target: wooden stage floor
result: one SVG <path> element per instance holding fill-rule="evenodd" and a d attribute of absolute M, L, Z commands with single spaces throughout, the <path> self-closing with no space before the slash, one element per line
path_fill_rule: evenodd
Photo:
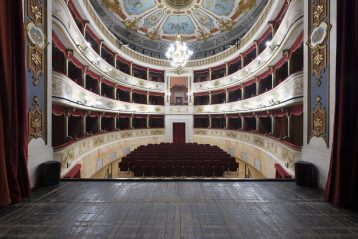
<path fill-rule="evenodd" d="M 337 208 L 323 201 L 321 190 L 299 187 L 292 181 L 280 182 L 260 181 L 162 181 L 79 181 L 61 182 L 59 186 L 43 188 L 34 191 L 33 197 L 23 202 L 0 210 L 0 238 L 133 238 L 173 238 L 177 239 L 240 238 L 358 238 L 358 214 Z"/>

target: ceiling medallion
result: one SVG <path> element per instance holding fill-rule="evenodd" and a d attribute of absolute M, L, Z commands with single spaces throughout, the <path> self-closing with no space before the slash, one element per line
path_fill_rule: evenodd
<path fill-rule="evenodd" d="M 188 61 L 193 54 L 193 51 L 189 50 L 186 44 L 182 42 L 182 37 L 178 34 L 176 39 L 175 44 L 171 44 L 166 53 L 166 56 L 170 61 L 171 66 L 174 67 L 176 72 L 181 72 L 176 74 L 181 74 Z"/>
<path fill-rule="evenodd" d="M 193 2 L 193 0 L 165 0 L 166 4 L 174 8 L 184 8 L 192 4 Z"/>

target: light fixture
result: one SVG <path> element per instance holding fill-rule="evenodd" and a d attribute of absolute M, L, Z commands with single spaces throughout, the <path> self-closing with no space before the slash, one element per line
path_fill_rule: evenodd
<path fill-rule="evenodd" d="M 177 30 L 177 34 L 175 43 L 170 45 L 168 49 L 167 48 L 166 56 L 170 61 L 170 65 L 175 68 L 174 71 L 175 73 L 179 74 L 183 73 L 183 69 L 186 65 L 193 53 L 187 46 L 185 42 L 183 44 L 182 38 L 179 32 L 179 5 L 178 3 L 178 7 Z"/>
<path fill-rule="evenodd" d="M 266 41 L 266 46 L 268 47 L 272 50 L 274 50 L 278 47 L 280 46 L 278 44 L 272 45 L 272 41 Z"/>
<path fill-rule="evenodd" d="M 189 50 L 186 44 L 182 42 L 182 38 L 178 33 L 177 38 L 174 44 L 171 44 L 166 53 L 166 57 L 171 61 L 170 63 L 172 67 L 177 68 L 184 68 L 189 60 L 193 53 L 191 50 Z"/>
<path fill-rule="evenodd" d="M 76 44 L 77 48 L 78 47 L 83 51 L 84 51 L 91 47 L 91 44 L 88 42 L 87 41 L 80 43 Z"/>

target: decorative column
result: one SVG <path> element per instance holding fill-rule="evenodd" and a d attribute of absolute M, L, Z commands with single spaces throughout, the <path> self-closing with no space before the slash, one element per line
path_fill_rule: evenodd
<path fill-rule="evenodd" d="M 86 85 L 86 73 L 89 67 L 88 66 L 84 66 L 84 68 L 82 70 L 82 78 L 83 86 L 86 90 L 87 83 Z"/>
<path fill-rule="evenodd" d="M 66 55 L 65 60 L 65 72 L 64 72 L 66 76 L 69 76 L 69 62 L 68 55 Z"/>
<path fill-rule="evenodd" d="M 115 69 L 117 69 L 117 60 L 118 54 L 115 54 L 114 56 L 114 60 L 113 64 Z"/>
<path fill-rule="evenodd" d="M 102 48 L 104 41 L 102 40 L 100 40 L 99 45 L 99 54 L 102 58 Z"/>
<path fill-rule="evenodd" d="M 209 126 L 208 127 L 209 129 L 212 128 L 212 124 L 211 115 L 209 115 Z"/>
<path fill-rule="evenodd" d="M 272 114 L 271 116 L 271 134 L 274 135 L 275 135 L 275 131 L 276 123 L 275 118 Z"/>
<path fill-rule="evenodd" d="M 245 87 L 246 86 L 242 85 L 241 90 L 241 99 L 244 100 L 245 98 Z"/>
<path fill-rule="evenodd" d="M 150 95 L 148 91 L 146 97 L 147 95 L 147 104 L 150 104 Z"/>
<path fill-rule="evenodd" d="M 68 138 L 69 134 L 69 115 L 67 114 L 64 115 L 65 120 L 64 124 L 65 123 L 64 127 L 65 135 L 65 139 Z"/>
<path fill-rule="evenodd" d="M 245 68 L 244 67 L 244 57 L 240 52 L 241 64 L 241 69 Z"/>
<path fill-rule="evenodd" d="M 211 82 L 212 78 L 212 71 L 210 67 L 209 69 L 209 79 Z"/>
<path fill-rule="evenodd" d="M 130 75 L 133 76 L 133 62 L 131 62 L 130 65 Z"/>
<path fill-rule="evenodd" d="M 133 129 L 133 115 L 131 115 L 130 118 L 130 127 L 128 128 Z"/>
<path fill-rule="evenodd" d="M 147 74 L 146 79 L 149 80 L 150 80 L 150 68 L 147 68 Z"/>
<path fill-rule="evenodd" d="M 132 98 L 133 94 L 132 90 L 130 90 L 129 93 L 129 102 L 132 103 L 132 102 L 133 96 Z"/>
<path fill-rule="evenodd" d="M 259 117 L 257 116 L 255 116 L 256 120 L 256 130 L 255 131 L 259 132 L 259 124 L 260 126 L 259 121 Z"/>
<path fill-rule="evenodd" d="M 118 116 L 115 116 L 114 121 L 114 129 L 117 130 L 118 130 L 118 127 L 117 122 Z"/>
<path fill-rule="evenodd" d="M 290 138 L 291 138 L 292 134 L 292 124 L 291 126 L 292 122 L 291 115 L 287 115 L 287 135 L 288 133 L 287 137 Z"/>
<path fill-rule="evenodd" d="M 225 63 L 225 75 L 226 77 L 229 73 L 229 70 L 228 63 Z"/>
<path fill-rule="evenodd" d="M 146 120 L 146 126 L 149 130 L 150 126 L 150 119 L 149 115 L 147 115 Z"/>
<path fill-rule="evenodd" d="M 102 116 L 101 114 L 98 118 L 98 131 L 101 132 L 102 130 Z"/>
<path fill-rule="evenodd" d="M 273 66 L 269 66 L 269 71 L 271 72 L 272 82 L 272 87 L 273 89 L 276 85 L 276 78 L 275 67 Z"/>
<path fill-rule="evenodd" d="M 83 33 L 82 33 L 84 37 L 85 39 L 86 37 L 86 31 L 89 24 L 89 21 L 85 20 L 84 22 Z"/>
<path fill-rule="evenodd" d="M 209 106 L 212 102 L 212 96 L 210 91 L 209 94 L 209 104 L 208 102 Z"/>
<path fill-rule="evenodd" d="M 227 115 L 225 115 L 225 129 L 228 129 L 229 127 L 229 119 Z"/>
<path fill-rule="evenodd" d="M 257 58 L 259 55 L 259 45 L 257 40 L 255 40 L 254 43 L 255 44 L 256 56 Z"/>
<path fill-rule="evenodd" d="M 240 118 L 241 116 L 241 130 L 244 130 L 245 129 L 244 125 L 245 126 L 244 116 L 241 115 Z"/>
<path fill-rule="evenodd" d="M 291 63 L 292 65 L 291 56 L 291 52 L 288 48 L 287 50 L 283 50 L 283 55 L 287 60 L 287 65 L 288 69 L 287 67 L 288 76 L 290 76 L 292 71 L 292 68 Z"/>
<path fill-rule="evenodd" d="M 117 97 L 117 84 L 115 84 L 113 90 L 113 99 L 115 99 L 116 101 Z"/>
<path fill-rule="evenodd" d="M 259 95 L 260 83 L 260 81 L 257 77 L 256 79 L 256 96 Z"/>
<path fill-rule="evenodd" d="M 99 95 L 102 95 L 102 85 L 103 77 L 99 77 L 101 78 L 98 80 L 98 87 Z"/>
<path fill-rule="evenodd" d="M 194 98 L 193 93 L 193 77 L 194 79 L 193 70 L 190 75 L 189 77 L 188 75 L 188 90 L 187 94 L 188 98 L 188 105 L 193 105 Z"/>
<path fill-rule="evenodd" d="M 225 103 L 228 103 L 229 101 L 229 92 L 226 88 L 225 93 Z"/>
<path fill-rule="evenodd" d="M 82 130 L 83 135 L 86 135 L 86 122 L 87 116 L 85 115 L 83 117 L 82 115 L 82 120 L 83 132 Z"/>
<path fill-rule="evenodd" d="M 268 24 L 271 30 L 272 36 L 272 38 L 275 34 L 275 21 L 269 21 Z"/>

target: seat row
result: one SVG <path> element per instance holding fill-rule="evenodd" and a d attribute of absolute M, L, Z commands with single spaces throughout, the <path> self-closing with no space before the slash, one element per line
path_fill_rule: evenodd
<path fill-rule="evenodd" d="M 124 163 L 120 163 L 119 168 L 120 166 L 121 171 L 131 171 L 134 177 L 223 177 L 225 171 L 238 171 L 239 163 L 231 163 L 224 165 L 205 165 L 201 164 L 183 165 L 174 164 L 170 163 L 166 164 L 148 164 Z"/>
<path fill-rule="evenodd" d="M 135 177 L 217 177 L 223 177 L 225 171 L 237 171 L 239 166 L 234 157 L 232 157 L 217 146 L 203 145 L 199 145 L 194 143 L 188 144 L 176 144 L 162 143 L 162 144 L 142 146 L 139 147 L 125 157 L 124 156 L 119 164 L 120 171 L 131 171 Z"/>

